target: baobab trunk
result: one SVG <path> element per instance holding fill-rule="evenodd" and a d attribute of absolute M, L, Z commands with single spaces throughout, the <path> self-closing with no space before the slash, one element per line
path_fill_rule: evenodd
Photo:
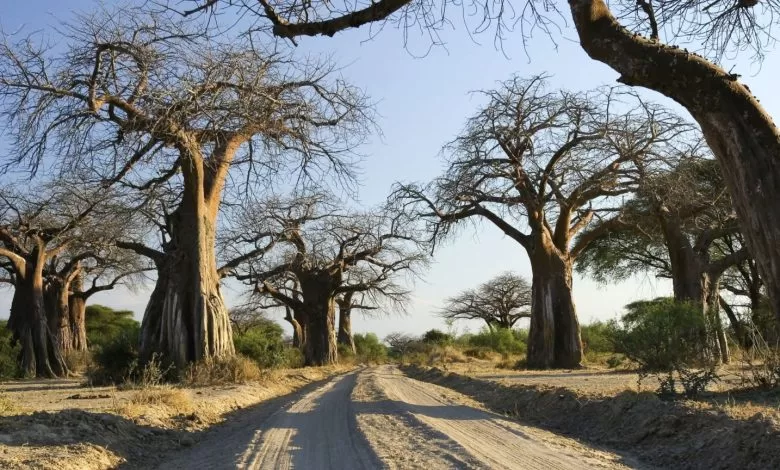
<path fill-rule="evenodd" d="M 14 340 L 20 344 L 19 362 L 20 368 L 25 376 L 33 376 L 50 378 L 68 376 L 68 370 L 63 357 L 55 343 L 55 339 L 49 330 L 44 302 L 43 281 L 42 275 L 43 255 L 40 250 L 36 250 L 31 259 L 27 261 L 23 275 L 18 276 L 14 293 L 9 320 L 8 327 L 12 332 Z"/>
<path fill-rule="evenodd" d="M 63 283 L 60 279 L 52 278 L 46 284 L 44 288 L 44 302 L 48 323 L 49 330 L 54 339 L 55 346 L 65 357 L 72 351 L 72 344 L 73 344 L 68 302 L 68 286 Z"/>
<path fill-rule="evenodd" d="M 194 162 L 183 165 L 185 188 L 181 204 L 170 217 L 170 240 L 166 245 L 161 259 L 156 260 L 158 278 L 142 322 L 141 359 L 147 362 L 155 353 L 179 367 L 210 357 L 222 357 L 234 355 L 234 348 L 230 322 L 220 289 L 220 278 L 217 272 L 215 252 L 217 211 L 219 202 L 218 193 L 215 202 L 208 203 L 204 195 L 202 175 L 202 166 L 198 167 Z"/>
<path fill-rule="evenodd" d="M 357 352 L 351 330 L 351 308 L 346 306 L 339 305 L 339 318 L 337 343 L 344 346 L 354 354 Z"/>
<path fill-rule="evenodd" d="M 335 328 L 335 307 L 333 299 L 330 299 L 323 302 L 319 302 L 313 305 L 305 305 L 309 320 L 304 328 L 306 340 L 304 348 L 304 357 L 305 365 L 309 366 L 334 364 L 338 361 Z"/>
<path fill-rule="evenodd" d="M 767 290 L 773 311 L 780 320 L 780 216 L 776 202 L 780 200 L 780 133 L 770 117 L 746 87 L 738 82 L 737 77 L 703 58 L 676 47 L 672 47 L 632 34 L 618 23 L 603 0 L 569 0 L 570 6 L 582 46 L 589 56 L 608 65 L 621 74 L 619 81 L 631 86 L 642 86 L 659 92 L 683 105 L 701 126 L 705 139 L 720 164 L 750 252 L 756 261 Z"/>
<path fill-rule="evenodd" d="M 528 344 L 527 361 L 528 367 L 534 369 L 561 368 L 577 368 L 581 366 L 582 356 L 582 345 L 579 324 L 572 296 L 572 263 L 568 258 L 561 256 L 551 244 L 543 241 L 529 253 L 532 267 L 532 301 L 531 320 Z"/>
<path fill-rule="evenodd" d="M 86 351 L 88 347 L 86 331 L 86 300 L 84 296 L 77 294 L 69 295 L 68 302 L 69 318 L 71 327 L 72 349 L 76 351 Z"/>

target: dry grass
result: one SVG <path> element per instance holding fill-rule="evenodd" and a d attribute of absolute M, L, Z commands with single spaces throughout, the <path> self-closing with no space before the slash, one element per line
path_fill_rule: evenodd
<path fill-rule="evenodd" d="M 17 405 L 6 395 L 0 392 L 0 416 L 5 416 L 12 415 L 19 411 Z"/>
<path fill-rule="evenodd" d="M 259 380 L 262 374 L 260 369 L 254 361 L 239 355 L 228 358 L 208 358 L 198 363 L 189 366 L 184 375 L 183 380 L 187 385 L 198 386 L 247 383 Z"/>
<path fill-rule="evenodd" d="M 91 365 L 91 352 L 87 351 L 70 351 L 65 355 L 64 359 L 69 370 L 76 373 L 84 373 Z"/>
<path fill-rule="evenodd" d="M 180 389 L 164 386 L 160 387 L 152 387 L 140 389 L 133 394 L 126 403 L 120 405 L 116 411 L 120 415 L 130 418 L 135 418 L 146 415 L 154 415 L 166 418 L 170 416 L 190 413 L 195 408 L 189 394 L 185 391 Z"/>

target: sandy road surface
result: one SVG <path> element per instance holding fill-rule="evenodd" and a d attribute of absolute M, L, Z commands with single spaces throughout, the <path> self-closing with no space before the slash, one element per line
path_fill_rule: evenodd
<path fill-rule="evenodd" d="M 587 447 L 575 441 L 535 428 L 521 425 L 484 410 L 463 396 L 447 389 L 408 378 L 393 366 L 380 366 L 336 377 L 323 386 L 291 396 L 286 403 L 275 402 L 248 410 L 246 414 L 214 429 L 192 448 L 184 450 L 161 464 L 159 468 L 214 469 L 366 469 L 385 468 L 433 470 L 451 468 L 533 469 L 556 470 L 562 469 L 627 468 L 620 456 Z"/>

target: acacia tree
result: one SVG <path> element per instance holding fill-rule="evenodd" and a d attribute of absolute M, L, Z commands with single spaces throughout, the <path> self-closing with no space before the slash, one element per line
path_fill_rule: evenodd
<path fill-rule="evenodd" d="M 521 318 L 530 318 L 531 296 L 531 286 L 526 279 L 512 272 L 504 272 L 485 282 L 473 289 L 468 289 L 453 297 L 447 298 L 445 306 L 438 315 L 447 320 L 469 320 L 476 319 L 483 320 L 491 331 L 497 328 L 502 329 L 511 329 Z"/>
<path fill-rule="evenodd" d="M 578 271 L 595 273 L 600 280 L 619 279 L 636 272 L 656 271 L 659 276 L 671 278 L 675 300 L 697 304 L 715 334 L 712 350 L 725 362 L 729 361 L 728 346 L 719 317 L 720 279 L 726 270 L 749 259 L 747 249 L 743 247 L 726 254 L 717 249 L 719 240 L 739 232 L 739 227 L 716 162 L 696 153 L 695 147 L 692 154 L 672 159 L 666 169 L 644 177 L 634 199 L 625 204 L 622 216 L 622 225 L 603 232 L 578 260 Z"/>
<path fill-rule="evenodd" d="M 317 194 L 312 196 L 294 197 L 288 200 L 275 198 L 254 206 L 254 215 L 241 218 L 260 234 L 275 233 L 275 248 L 246 267 L 244 273 L 236 275 L 238 279 L 251 283 L 258 294 L 269 296 L 291 308 L 301 326 L 305 361 L 309 365 L 331 364 L 337 360 L 337 345 L 335 315 L 336 298 L 351 292 L 364 293 L 378 293 L 385 296 L 400 295 L 394 280 L 403 273 L 412 273 L 425 262 L 422 246 L 410 224 L 402 224 L 400 219 L 382 211 L 363 213 L 339 209 L 332 196 L 325 194 Z M 295 278 L 294 296 L 276 286 L 288 280 L 291 275 Z M 266 220 L 266 225 L 255 225 L 258 220 Z"/>
<path fill-rule="evenodd" d="M 0 259 L 5 270 L 12 275 L 7 280 L 15 286 L 8 326 L 13 334 L 13 340 L 21 344 L 19 361 L 21 369 L 26 375 L 44 377 L 64 376 L 69 374 L 62 355 L 71 345 L 70 327 L 66 319 L 62 326 L 59 317 L 50 312 L 61 306 L 57 301 L 63 301 L 67 312 L 67 290 L 60 290 L 48 297 L 49 303 L 47 307 L 45 270 L 48 264 L 84 236 L 86 227 L 94 226 L 109 219 L 111 215 L 101 205 L 110 195 L 101 196 L 93 192 L 81 193 L 74 185 L 58 181 L 52 184 L 36 187 L 28 192 L 16 191 L 12 188 L 5 188 L 0 193 Z M 49 285 L 49 293 L 54 292 L 54 286 Z M 79 263 L 75 258 L 72 264 Z"/>
<path fill-rule="evenodd" d="M 343 165 L 352 148 L 366 135 L 369 113 L 363 93 L 334 76 L 334 67 L 326 62 L 299 60 L 273 52 L 262 52 L 246 39 L 208 37 L 200 27 L 166 14 L 144 14 L 130 7 L 81 16 L 62 28 L 67 35 L 57 38 L 57 47 L 38 46 L 42 41 L 6 38 L 0 48 L 0 97 L 14 143 L 14 163 L 29 163 L 34 170 L 47 155 L 56 155 L 63 171 L 85 166 L 106 185 L 119 183 L 144 195 L 167 183 L 176 190 L 176 203 L 163 219 L 168 237 L 160 248 L 145 245 L 143 240 L 129 240 L 119 245 L 152 259 L 157 268 L 157 282 L 145 312 L 142 330 L 142 358 L 157 351 L 179 365 L 204 358 L 230 355 L 234 352 L 229 320 L 220 290 L 215 251 L 218 212 L 231 168 L 243 164 L 249 188 L 268 182 L 261 169 L 284 169 L 288 163 L 306 169 Z"/>
<path fill-rule="evenodd" d="M 569 0 L 568 9 L 583 49 L 592 58 L 607 65 L 620 74 L 618 81 L 623 84 L 648 88 L 671 98 L 686 108 L 702 128 L 706 141 L 725 172 L 725 179 L 741 224 L 744 228 L 746 244 L 757 261 L 776 316 L 780 319 L 780 214 L 773 201 L 780 200 L 780 132 L 748 87 L 739 81 L 739 75 L 726 70 L 716 62 L 725 52 L 752 49 L 759 59 L 774 40 L 772 29 L 780 17 L 780 3 L 772 1 L 744 0 L 721 2 L 674 0 L 620 0 L 609 5 L 603 0 Z M 234 6 L 262 18 L 255 30 L 270 30 L 275 36 L 294 40 L 300 36 L 333 35 L 344 30 L 378 22 L 393 21 L 405 31 L 412 29 L 427 30 L 436 43 L 438 30 L 450 25 L 447 6 L 467 8 L 466 4 L 445 0 L 385 0 L 335 4 L 331 2 L 191 0 L 192 7 L 184 11 L 185 16 Z M 514 26 L 519 24 L 523 45 L 535 30 L 551 35 L 559 30 L 556 19 L 566 18 L 560 6 L 552 0 L 501 1 L 484 1 L 469 5 L 463 16 L 476 16 L 478 33 L 495 25 L 496 41 L 504 41 Z M 706 51 L 714 53 L 713 59 L 709 60 L 675 45 L 676 41 L 701 43 Z M 609 7 L 617 8 L 617 18 Z"/>
<path fill-rule="evenodd" d="M 619 223 L 619 218 L 609 216 L 616 211 L 614 199 L 635 190 L 640 166 L 650 165 L 663 147 L 671 145 L 689 131 L 690 125 L 663 109 L 625 96 L 631 104 L 626 111 L 618 111 L 630 103 L 618 103 L 616 90 L 602 90 L 590 93 L 548 92 L 542 76 L 525 80 L 515 78 L 503 83 L 499 90 L 483 92 L 489 102 L 470 119 L 461 135 L 443 149 L 449 160 L 446 173 L 427 186 L 399 185 L 393 198 L 408 210 L 427 221 L 434 238 L 444 236 L 465 220 L 478 219 L 490 222 L 525 249 L 529 257 L 532 270 L 532 308 L 528 355 L 529 367 L 579 367 L 582 355 L 579 325 L 572 296 L 572 264 L 598 231 L 574 241 L 575 236 L 596 220 L 610 218 L 600 231 Z"/>

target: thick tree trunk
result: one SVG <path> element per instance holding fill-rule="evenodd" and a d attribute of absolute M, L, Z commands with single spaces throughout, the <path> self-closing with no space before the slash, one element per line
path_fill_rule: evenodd
<path fill-rule="evenodd" d="M 13 332 L 13 339 L 20 344 L 19 362 L 23 375 L 50 378 L 68 376 L 68 370 L 63 357 L 56 343 L 56 339 L 49 329 L 44 301 L 43 280 L 42 274 L 43 256 L 40 250 L 35 250 L 31 260 L 27 260 L 25 273 L 17 277 L 17 281 L 13 297 L 8 327 Z"/>
<path fill-rule="evenodd" d="M 44 292 L 44 304 L 47 316 L 49 330 L 54 338 L 54 343 L 62 355 L 67 356 L 72 350 L 72 332 L 69 315 L 68 296 L 68 286 L 64 285 L 59 279 L 51 278 L 45 283 Z"/>
<path fill-rule="evenodd" d="M 304 357 L 305 365 L 310 366 L 328 365 L 336 363 L 338 359 L 335 329 L 335 306 L 333 300 L 331 300 L 313 305 L 306 305 L 309 316 L 309 320 L 304 329 L 306 340 L 304 348 Z"/>
<path fill-rule="evenodd" d="M 69 295 L 68 302 L 69 317 L 72 343 L 72 349 L 76 351 L 86 351 L 88 347 L 86 329 L 86 299 L 82 296 L 77 294 Z"/>
<path fill-rule="evenodd" d="M 330 280 L 326 272 L 320 275 L 314 274 L 308 277 L 301 277 L 300 282 L 303 301 L 302 310 L 307 322 L 302 327 L 305 343 L 303 350 L 305 366 L 334 364 L 338 361 L 335 322 L 335 302 Z"/>
<path fill-rule="evenodd" d="M 158 279 L 143 318 L 141 336 L 141 360 L 148 361 L 155 352 L 179 367 L 209 357 L 221 357 L 233 355 L 234 351 L 230 321 L 220 290 L 220 278 L 217 273 L 215 250 L 215 236 L 217 213 L 216 207 L 205 202 L 201 183 L 196 181 L 192 186 L 185 177 L 185 191 L 181 205 L 170 217 L 171 240 L 166 244 L 162 258 L 157 260 Z"/>
<path fill-rule="evenodd" d="M 631 86 L 641 86 L 655 90 L 676 101 L 686 108 L 700 125 L 709 146 L 722 167 L 724 176 L 745 236 L 747 247 L 756 261 L 768 292 L 774 313 L 780 318 L 780 241 L 780 213 L 775 202 L 780 200 L 780 133 L 770 117 L 746 87 L 728 72 L 703 58 L 679 48 L 667 46 L 632 34 L 618 23 L 603 0 L 569 0 L 570 6 L 582 46 L 589 56 L 608 65 L 621 74 L 619 81 Z"/>
<path fill-rule="evenodd" d="M 355 355 L 356 350 L 351 329 L 351 308 L 339 305 L 339 318 L 337 342 L 346 347 Z"/>
<path fill-rule="evenodd" d="M 561 368 L 577 368 L 581 366 L 582 358 L 582 345 L 579 324 L 572 296 L 572 264 L 570 260 L 559 255 L 549 243 L 540 243 L 530 254 L 532 269 L 532 306 L 527 359 L 528 367 L 534 369 Z"/>

